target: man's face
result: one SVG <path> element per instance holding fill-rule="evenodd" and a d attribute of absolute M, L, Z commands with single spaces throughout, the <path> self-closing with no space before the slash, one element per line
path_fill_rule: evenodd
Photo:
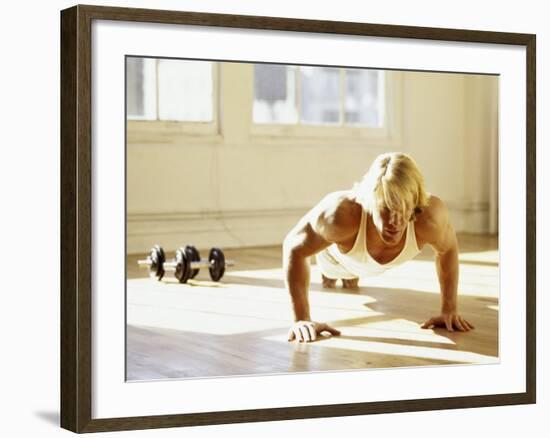
<path fill-rule="evenodd" d="M 380 237 L 384 243 L 392 245 L 397 244 L 401 239 L 406 230 L 408 223 L 412 217 L 412 209 L 407 210 L 404 214 L 399 211 L 392 211 L 386 207 L 382 207 L 374 210 L 372 214 L 374 224 Z"/>

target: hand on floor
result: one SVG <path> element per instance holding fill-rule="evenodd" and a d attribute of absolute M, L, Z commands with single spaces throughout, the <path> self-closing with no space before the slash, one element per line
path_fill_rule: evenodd
<path fill-rule="evenodd" d="M 288 335 L 288 341 L 291 341 L 295 339 L 299 342 L 314 342 L 320 334 L 324 332 L 329 332 L 332 336 L 337 336 L 341 334 L 341 332 L 325 323 L 321 323 L 312 321 L 296 321 L 289 330 Z"/>
<path fill-rule="evenodd" d="M 442 313 L 440 316 L 431 318 L 422 325 L 421 328 L 428 329 L 434 327 L 446 327 L 449 332 L 453 332 L 455 328 L 462 332 L 466 332 L 470 330 L 474 329 L 474 326 L 458 314 L 454 313 Z"/>

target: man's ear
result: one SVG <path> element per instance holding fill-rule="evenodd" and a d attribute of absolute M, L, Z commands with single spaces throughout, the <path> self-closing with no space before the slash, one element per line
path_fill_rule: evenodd
<path fill-rule="evenodd" d="M 414 221 L 418 215 L 422 213 L 423 209 L 420 207 L 415 207 L 415 208 L 412 215 L 411 220 L 413 220 Z"/>

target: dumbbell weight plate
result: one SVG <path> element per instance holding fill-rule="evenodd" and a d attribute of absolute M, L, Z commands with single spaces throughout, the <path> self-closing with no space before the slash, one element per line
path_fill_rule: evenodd
<path fill-rule="evenodd" d="M 200 262 L 201 260 L 200 254 L 196 247 L 192 245 L 187 245 L 184 249 L 188 261 L 193 262 Z M 200 269 L 191 269 L 189 279 L 193 278 L 199 273 Z"/>
<path fill-rule="evenodd" d="M 151 278 L 157 278 L 159 282 L 163 277 L 165 272 L 163 265 L 166 260 L 165 254 L 163 250 L 159 245 L 155 245 L 150 251 L 148 258 L 149 258 L 151 263 L 149 269 L 149 274 Z"/>
<path fill-rule="evenodd" d="M 217 282 L 223 277 L 225 269 L 225 258 L 223 252 L 218 248 L 212 248 L 209 254 L 209 260 L 210 264 L 209 269 L 210 275 L 212 280 Z"/>
<path fill-rule="evenodd" d="M 180 283 L 186 283 L 190 277 L 191 273 L 190 263 L 187 256 L 186 252 L 184 248 L 181 248 L 176 251 L 175 262 L 176 260 L 176 267 L 174 275 Z"/>

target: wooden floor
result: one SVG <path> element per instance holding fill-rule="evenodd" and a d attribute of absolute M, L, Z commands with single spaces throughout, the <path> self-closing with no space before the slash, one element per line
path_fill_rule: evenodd
<path fill-rule="evenodd" d="M 225 250 L 226 258 L 236 260 L 238 265 L 228 270 L 220 283 L 211 282 L 207 272 L 202 272 L 187 284 L 180 284 L 171 277 L 159 282 L 148 278 L 147 272 L 137 269 L 137 259 L 144 256 L 128 256 L 127 261 L 127 380 L 141 380 L 357 369 L 457 364 L 481 364 L 498 362 L 499 275 L 497 237 L 460 235 L 460 312 L 477 328 L 469 333 L 450 333 L 443 329 L 423 330 L 419 325 L 439 311 L 439 288 L 431 250 L 427 248 L 415 259 L 378 277 L 361 280 L 359 290 L 325 289 L 320 285 L 320 275 L 313 265 L 310 298 L 313 319 L 331 323 L 343 332 L 340 337 L 324 338 L 319 342 L 304 344 L 287 341 L 287 330 L 292 320 L 290 300 L 283 283 L 280 247 L 271 247 Z"/>

